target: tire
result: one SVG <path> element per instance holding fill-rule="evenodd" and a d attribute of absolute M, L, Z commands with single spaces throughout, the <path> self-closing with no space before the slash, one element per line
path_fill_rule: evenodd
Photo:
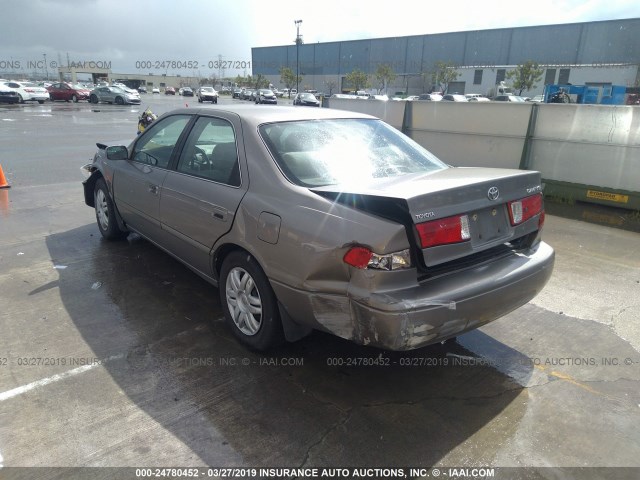
<path fill-rule="evenodd" d="M 78 101 L 78 97 L 75 95 L 74 94 L 71 98 L 71 100 L 73 103 L 77 103 Z"/>
<path fill-rule="evenodd" d="M 114 206 L 104 179 L 100 178 L 96 182 L 94 189 L 94 202 L 96 215 L 96 219 L 100 232 L 105 239 L 112 240 L 123 238 L 126 232 L 122 231 L 119 227 L 116 218 Z"/>
<path fill-rule="evenodd" d="M 123 105 L 124 103 L 124 101 L 122 97 L 118 96 L 115 99 L 115 104 L 119 105 Z"/>
<path fill-rule="evenodd" d="M 17 103 L 24 104 L 25 102 L 21 94 L 18 93 L 19 102 Z"/>
<path fill-rule="evenodd" d="M 44 104 L 46 102 L 43 100 L 38 100 L 39 105 L 40 104 Z"/>
<path fill-rule="evenodd" d="M 255 259 L 249 253 L 242 251 L 233 251 L 223 261 L 220 277 L 219 289 L 221 303 L 227 323 L 238 340 L 252 349 L 262 351 L 276 347 L 284 343 L 284 335 L 276 298 L 265 274 Z"/>
<path fill-rule="evenodd" d="M 203 101 L 199 96 L 198 101 L 198 103 L 203 103 Z"/>
<path fill-rule="evenodd" d="M 213 99 L 213 103 L 217 104 L 218 102 L 217 97 L 214 101 Z"/>
<path fill-rule="evenodd" d="M 90 103 L 95 104 L 99 103 L 98 102 L 98 97 L 94 94 L 92 94 L 89 99 Z"/>

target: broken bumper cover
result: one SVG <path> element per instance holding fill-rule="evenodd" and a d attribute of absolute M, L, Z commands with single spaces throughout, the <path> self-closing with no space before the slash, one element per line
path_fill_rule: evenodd
<path fill-rule="evenodd" d="M 312 317 L 317 324 L 304 323 L 312 327 L 327 331 L 360 344 L 369 345 L 389 350 L 410 350 L 446 340 L 495 320 L 527 303 L 539 293 L 550 278 L 554 266 L 555 253 L 548 244 L 541 242 L 529 250 L 512 254 L 493 261 L 416 284 L 411 287 L 381 292 L 370 292 L 363 288 L 350 288 L 348 296 L 304 292 L 306 302 L 296 294 L 297 300 L 307 304 L 310 310 L 307 318 Z M 303 319 L 298 311 L 294 313 L 293 318 Z"/>

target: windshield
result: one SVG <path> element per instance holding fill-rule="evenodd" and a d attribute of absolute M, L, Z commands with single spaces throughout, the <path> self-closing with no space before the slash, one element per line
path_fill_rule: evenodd
<path fill-rule="evenodd" d="M 422 173 L 448 168 L 445 164 L 412 140 L 380 120 L 356 119 L 337 119 L 333 120 L 310 120 L 268 124 L 260 127 L 260 132 L 277 163 L 288 179 L 299 186 L 313 187 L 354 182 L 366 182 L 370 180 L 393 177 L 416 173 Z"/>

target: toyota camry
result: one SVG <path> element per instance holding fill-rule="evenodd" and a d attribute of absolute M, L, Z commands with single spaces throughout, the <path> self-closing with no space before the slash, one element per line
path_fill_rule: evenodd
<path fill-rule="evenodd" d="M 499 318 L 528 302 L 543 288 L 552 273 L 555 251 L 541 239 L 545 216 L 540 172 L 519 170 L 451 167 L 393 127 L 372 116 L 330 109 L 262 108 L 250 104 L 197 109 L 189 108 L 167 112 L 127 146 L 99 144 L 92 163 L 85 166 L 84 201 L 95 210 L 99 230 L 106 239 L 118 239 L 134 231 L 171 255 L 217 287 L 227 324 L 239 341 L 259 351 L 301 338 L 313 330 L 321 330 L 358 343 L 393 350 L 407 350 L 446 340 Z"/>

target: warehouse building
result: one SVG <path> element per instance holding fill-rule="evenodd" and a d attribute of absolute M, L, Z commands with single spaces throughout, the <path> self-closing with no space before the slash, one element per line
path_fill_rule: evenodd
<path fill-rule="evenodd" d="M 539 63 L 544 70 L 543 76 L 536 88 L 527 94 L 541 94 L 546 83 L 638 86 L 640 79 L 640 18 L 556 25 L 523 27 L 386 38 L 252 48 L 252 74 L 265 76 L 275 86 L 281 88 L 280 69 L 286 66 L 301 75 L 300 89 L 336 93 L 352 89 L 345 80 L 346 74 L 358 69 L 370 75 L 371 91 L 378 88 L 374 75 L 379 65 L 389 64 L 397 76 L 385 93 L 403 92 L 411 95 L 426 92 L 438 87 L 431 84 L 431 75 L 437 62 L 451 62 L 461 75 L 449 87 L 449 92 L 486 94 L 505 77 L 509 70 L 530 60 Z"/>

